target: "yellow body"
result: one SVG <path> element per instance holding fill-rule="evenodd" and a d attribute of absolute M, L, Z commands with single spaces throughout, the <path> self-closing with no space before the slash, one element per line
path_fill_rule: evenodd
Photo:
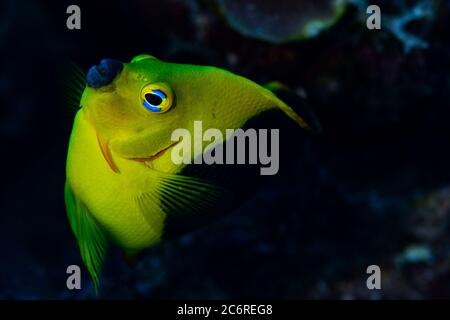
<path fill-rule="evenodd" d="M 251 118 L 264 111 L 278 107 L 301 125 L 306 126 L 302 119 L 270 91 L 249 80 L 218 68 L 168 63 L 144 55 L 124 64 L 123 69 L 109 85 L 97 89 L 86 87 L 81 100 L 81 108 L 76 115 L 68 151 L 67 166 L 66 200 L 72 227 L 79 243 L 83 259 L 95 280 L 103 257 L 105 244 L 110 240 L 129 253 L 134 253 L 160 242 L 163 233 L 165 218 L 178 204 L 182 207 L 192 202 L 194 206 L 208 196 L 208 185 L 179 175 L 183 166 L 172 163 L 170 150 L 157 157 L 151 158 L 172 144 L 171 133 L 178 128 L 185 128 L 193 132 L 194 121 L 202 120 L 203 129 L 216 128 L 225 134 L 225 130 L 240 128 Z M 170 109 L 162 113 L 153 113 L 142 106 L 142 93 L 145 88 L 151 88 L 155 85 L 170 93 Z M 92 232 L 89 224 L 95 224 Z M 191 154 L 194 159 L 199 154 Z"/>
<path fill-rule="evenodd" d="M 121 170 L 121 174 L 114 173 L 105 160 L 98 145 L 95 129 L 92 124 L 87 121 L 85 112 L 82 108 L 76 116 L 68 155 L 67 180 L 76 196 L 83 200 L 91 213 L 98 221 L 112 239 L 115 242 L 125 249 L 132 251 L 142 249 L 151 245 L 159 240 L 162 232 L 162 225 L 165 215 L 156 203 L 154 212 L 155 218 L 154 224 L 150 226 L 136 207 L 135 198 L 139 196 L 143 191 L 157 188 L 157 182 L 152 179 L 149 169 L 141 163 L 114 157 Z"/>

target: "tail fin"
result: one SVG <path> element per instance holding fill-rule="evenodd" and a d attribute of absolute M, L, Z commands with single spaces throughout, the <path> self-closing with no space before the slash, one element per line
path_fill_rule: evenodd
<path fill-rule="evenodd" d="M 263 86 L 272 92 L 274 97 L 271 98 L 281 110 L 301 127 L 306 130 L 312 133 L 319 133 L 323 130 L 317 117 L 307 103 L 305 98 L 302 97 L 289 89 L 280 82 L 271 82 Z M 295 106 L 295 110 L 291 107 L 291 106 Z"/>

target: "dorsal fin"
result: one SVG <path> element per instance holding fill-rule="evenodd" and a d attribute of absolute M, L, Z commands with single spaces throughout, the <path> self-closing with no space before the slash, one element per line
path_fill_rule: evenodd
<path fill-rule="evenodd" d="M 270 91 L 271 97 L 269 97 L 281 110 L 304 129 L 312 133 L 318 133 L 322 132 L 322 128 L 318 119 L 304 97 L 302 97 L 286 87 L 286 86 L 279 82 L 274 81 L 267 84 L 263 87 Z"/>

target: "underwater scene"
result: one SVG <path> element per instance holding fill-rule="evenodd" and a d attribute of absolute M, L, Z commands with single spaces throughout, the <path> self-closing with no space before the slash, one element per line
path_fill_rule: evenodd
<path fill-rule="evenodd" d="M 187 0 L 71 1 L 3 0 L 1 6 L 0 35 L 3 48 L 0 87 L 1 190 L 0 195 L 0 300 L 94 300 L 98 299 L 199 300 L 255 299 L 348 300 L 413 300 L 450 299 L 450 0 Z"/>

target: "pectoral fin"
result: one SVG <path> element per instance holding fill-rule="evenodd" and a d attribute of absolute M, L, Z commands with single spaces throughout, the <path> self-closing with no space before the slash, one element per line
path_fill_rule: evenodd
<path fill-rule="evenodd" d="M 143 194 L 139 197 L 138 202 L 146 219 L 150 224 L 154 224 L 155 218 L 159 218 L 155 214 L 155 205 L 159 206 L 167 215 L 185 215 L 203 213 L 213 208 L 222 198 L 226 190 L 205 180 L 187 176 L 155 172 L 154 180 L 158 181 L 158 186 L 155 191 Z"/>
<path fill-rule="evenodd" d="M 82 259 L 93 281 L 95 291 L 98 292 L 99 280 L 100 274 L 106 251 L 108 242 L 104 232 L 89 211 L 85 204 L 76 197 L 72 191 L 68 183 L 66 181 L 65 188 L 65 200 L 67 213 L 72 230 L 76 237 Z"/>

